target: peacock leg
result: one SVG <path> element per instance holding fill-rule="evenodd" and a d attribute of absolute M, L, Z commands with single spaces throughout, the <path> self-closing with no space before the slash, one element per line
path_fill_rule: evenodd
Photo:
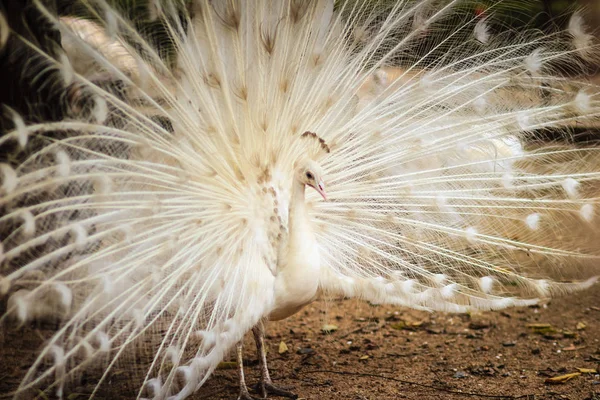
<path fill-rule="evenodd" d="M 254 398 L 250 396 L 248 389 L 246 385 L 244 373 L 243 358 L 243 341 L 240 341 L 236 346 L 236 355 L 238 366 L 239 379 L 240 391 L 237 400 L 254 400 Z"/>
<path fill-rule="evenodd" d="M 252 330 L 257 348 L 261 375 L 261 379 L 258 385 L 258 391 L 264 399 L 269 394 L 290 398 L 297 399 L 299 396 L 283 388 L 275 386 L 271 380 L 267 365 L 266 353 L 264 343 L 264 336 L 265 330 L 263 321 L 260 321 Z"/>

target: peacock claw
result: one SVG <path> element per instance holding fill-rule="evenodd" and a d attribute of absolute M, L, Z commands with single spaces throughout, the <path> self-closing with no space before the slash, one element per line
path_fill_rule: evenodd
<path fill-rule="evenodd" d="M 293 399 L 297 399 L 298 395 L 292 392 L 288 391 L 289 387 L 279 387 L 272 384 L 272 382 L 266 382 L 262 381 L 257 384 L 256 387 L 257 390 L 261 395 L 264 400 L 269 394 L 288 398 Z"/>
<path fill-rule="evenodd" d="M 247 389 L 241 389 L 239 394 L 237 398 L 237 400 L 257 400 L 256 398 L 251 396 L 248 391 Z"/>

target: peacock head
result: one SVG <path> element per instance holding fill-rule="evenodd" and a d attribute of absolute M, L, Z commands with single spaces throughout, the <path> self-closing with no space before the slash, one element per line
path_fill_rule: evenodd
<path fill-rule="evenodd" d="M 325 187 L 323 179 L 323 172 L 321 166 L 316 162 L 312 160 L 308 159 L 300 163 L 296 173 L 296 177 L 299 182 L 314 189 L 322 196 L 324 200 L 327 200 L 327 196 L 325 191 Z"/>

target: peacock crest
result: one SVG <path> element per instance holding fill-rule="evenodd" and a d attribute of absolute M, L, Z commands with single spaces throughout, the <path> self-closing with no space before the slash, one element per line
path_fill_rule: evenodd
<path fill-rule="evenodd" d="M 331 152 L 329 147 L 323 138 L 319 137 L 315 132 L 306 131 L 300 136 L 304 141 L 309 143 L 307 152 L 309 158 L 318 161 Z"/>

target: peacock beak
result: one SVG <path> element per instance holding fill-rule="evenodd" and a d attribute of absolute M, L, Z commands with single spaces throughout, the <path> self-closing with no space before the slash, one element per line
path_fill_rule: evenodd
<path fill-rule="evenodd" d="M 327 194 L 326 194 L 323 181 L 319 181 L 317 188 L 315 188 L 318 193 L 322 196 L 325 201 L 327 201 Z"/>

